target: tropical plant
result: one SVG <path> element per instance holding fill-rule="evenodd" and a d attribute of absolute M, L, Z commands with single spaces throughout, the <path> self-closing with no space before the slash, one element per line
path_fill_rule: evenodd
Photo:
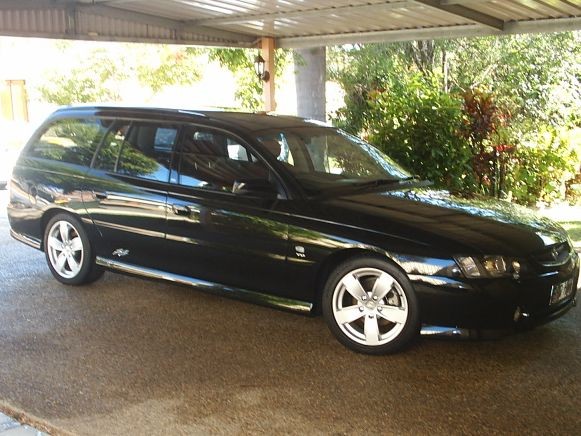
<path fill-rule="evenodd" d="M 514 146 L 504 143 L 496 143 L 500 129 L 506 126 L 509 118 L 508 112 L 504 111 L 497 105 L 495 96 L 491 93 L 476 89 L 463 92 L 463 109 L 464 117 L 461 132 L 470 145 L 473 157 L 472 161 L 473 169 L 478 181 L 478 190 L 499 197 L 502 191 L 506 168 L 506 153 L 514 151 Z"/>

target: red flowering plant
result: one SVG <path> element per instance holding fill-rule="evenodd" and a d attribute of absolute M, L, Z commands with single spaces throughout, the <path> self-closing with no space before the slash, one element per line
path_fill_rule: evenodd
<path fill-rule="evenodd" d="M 478 184 L 479 190 L 487 194 L 500 197 L 503 191 L 508 161 L 516 146 L 507 142 L 505 131 L 510 118 L 510 113 L 502 109 L 496 104 L 494 94 L 477 89 L 472 89 L 463 93 L 463 107 L 464 117 L 461 131 L 461 135 L 466 139 L 470 146 L 472 153 L 472 165 Z"/>

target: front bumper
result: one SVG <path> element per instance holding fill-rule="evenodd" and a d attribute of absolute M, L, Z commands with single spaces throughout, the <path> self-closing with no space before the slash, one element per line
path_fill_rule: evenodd
<path fill-rule="evenodd" d="M 456 327 L 480 330 L 510 330 L 528 328 L 549 322 L 562 316 L 575 305 L 580 283 L 579 278 L 580 262 L 578 254 L 573 254 L 567 263 L 551 271 L 540 271 L 533 277 L 517 280 L 510 278 L 501 279 L 457 280 L 442 277 L 426 276 L 410 276 L 419 301 L 422 322 L 431 325 Z M 573 279 L 573 294 L 556 304 L 550 304 L 552 286 Z"/>

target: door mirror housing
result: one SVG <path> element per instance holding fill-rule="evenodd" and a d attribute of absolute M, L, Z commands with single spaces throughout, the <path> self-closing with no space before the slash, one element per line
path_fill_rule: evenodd
<path fill-rule="evenodd" d="M 277 187 L 270 181 L 263 179 L 247 179 L 234 182 L 232 191 L 234 194 L 273 199 L 277 198 L 279 193 Z"/>

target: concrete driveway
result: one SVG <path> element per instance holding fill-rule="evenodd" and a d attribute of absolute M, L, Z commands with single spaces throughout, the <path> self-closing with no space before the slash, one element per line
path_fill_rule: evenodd
<path fill-rule="evenodd" d="M 234 434 L 239 433 L 340 434 L 578 434 L 581 424 L 581 318 L 578 307 L 553 324 L 500 340 L 480 342 L 420 339 L 409 351 L 394 356 L 372 357 L 351 353 L 332 338 L 321 318 L 310 318 L 212 296 L 187 288 L 107 273 L 101 281 L 84 288 L 65 287 L 51 278 L 43 254 L 10 239 L 5 214 L 6 190 L 0 196 L 0 409 L 19 408 L 53 427 L 77 434 Z"/>

